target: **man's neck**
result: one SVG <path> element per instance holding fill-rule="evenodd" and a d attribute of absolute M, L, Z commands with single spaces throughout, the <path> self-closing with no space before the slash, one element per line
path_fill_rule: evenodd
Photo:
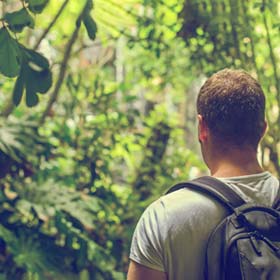
<path fill-rule="evenodd" d="M 247 175 L 260 173 L 264 171 L 260 165 L 257 159 L 256 153 L 251 151 L 243 151 L 237 150 L 231 153 L 220 155 L 216 155 L 213 159 L 209 165 L 209 168 L 212 176 L 221 178 L 226 177 L 230 177 L 243 176 Z"/>

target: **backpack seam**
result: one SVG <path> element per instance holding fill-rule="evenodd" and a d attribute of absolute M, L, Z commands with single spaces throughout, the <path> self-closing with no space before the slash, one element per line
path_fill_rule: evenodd
<path fill-rule="evenodd" d="M 240 252 L 239 249 L 238 249 L 240 257 L 242 258 L 240 259 L 241 263 L 242 269 L 241 271 L 243 280 L 247 280 L 246 279 L 244 275 L 245 267 L 244 269 L 243 261 L 241 259 L 242 259 L 246 260 L 249 265 L 250 263 L 250 266 L 254 269 L 257 274 L 258 272 L 258 271 L 252 263 L 241 250 Z M 249 278 L 248 280 L 250 280 Z"/>

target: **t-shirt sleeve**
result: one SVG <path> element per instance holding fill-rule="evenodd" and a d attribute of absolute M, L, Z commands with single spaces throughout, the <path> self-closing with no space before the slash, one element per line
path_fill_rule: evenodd
<path fill-rule="evenodd" d="M 164 217 L 164 209 L 159 199 L 150 205 L 144 212 L 141 217 L 137 225 L 133 235 L 130 253 L 130 259 L 142 265 L 152 269 L 164 272 L 166 271 L 164 267 L 164 259 L 163 255 L 164 251 L 163 247 L 164 245 L 164 234 L 165 230 Z"/>

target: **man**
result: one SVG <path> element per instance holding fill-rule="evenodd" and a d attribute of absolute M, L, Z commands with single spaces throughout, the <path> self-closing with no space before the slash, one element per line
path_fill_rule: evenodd
<path fill-rule="evenodd" d="M 258 82 L 245 71 L 225 69 L 215 74 L 207 80 L 201 89 L 197 100 L 198 122 L 198 136 L 201 147 L 203 158 L 210 171 L 211 176 L 218 178 L 239 194 L 246 201 L 254 201 L 261 204 L 271 206 L 276 196 L 279 186 L 278 180 L 268 172 L 264 172 L 257 159 L 257 147 L 266 130 L 265 113 L 265 96 Z M 188 189 L 181 189 L 162 197 L 149 206 L 143 214 L 137 225 L 132 241 L 130 257 L 131 261 L 128 273 L 128 280 L 184 280 L 198 280 L 203 279 L 203 272 L 207 241 L 214 228 L 226 215 L 226 210 L 216 201 L 210 197 Z"/>

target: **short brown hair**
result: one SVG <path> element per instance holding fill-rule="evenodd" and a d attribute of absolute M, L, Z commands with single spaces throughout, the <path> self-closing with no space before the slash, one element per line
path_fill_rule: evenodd
<path fill-rule="evenodd" d="M 211 76 L 204 84 L 200 90 L 197 101 L 197 108 L 198 114 L 201 114 L 210 130 L 216 138 L 226 143 L 236 145 L 252 145 L 256 148 L 262 136 L 265 125 L 265 95 L 259 83 L 251 76 L 246 72 L 242 70 L 238 70 L 224 69 Z"/>

